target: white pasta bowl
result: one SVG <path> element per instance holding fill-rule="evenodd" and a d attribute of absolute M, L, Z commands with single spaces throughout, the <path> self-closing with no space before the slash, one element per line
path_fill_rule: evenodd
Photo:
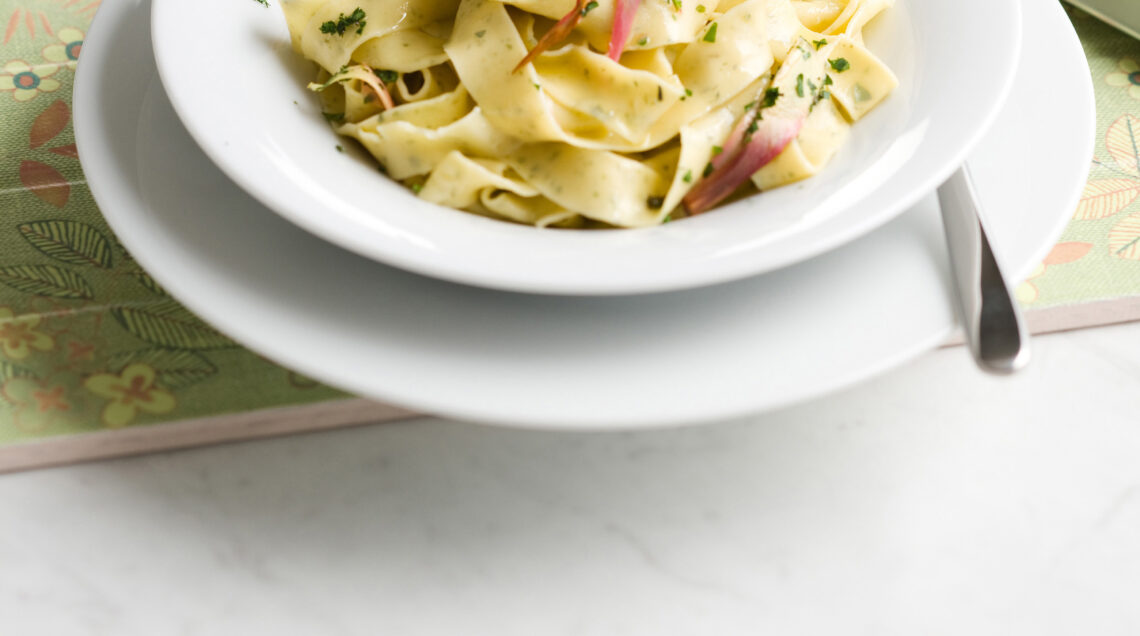
<path fill-rule="evenodd" d="M 229 177 L 268 208 L 317 236 L 361 255 L 417 273 L 468 284 L 513 291 L 571 295 L 612 295 L 670 291 L 730 281 L 780 268 L 813 257 L 855 239 L 905 211 L 949 177 L 994 121 L 1011 85 L 1020 52 L 1021 24 L 1019 2 L 901 0 L 866 29 L 868 46 L 896 72 L 901 84 L 897 92 L 854 128 L 849 142 L 822 174 L 801 183 L 753 196 L 694 218 L 647 229 L 605 231 L 540 229 L 490 219 L 427 203 L 380 173 L 374 160 L 336 135 L 321 115 L 317 98 L 304 87 L 313 78 L 313 66 L 292 52 L 285 20 L 277 7 L 267 9 L 252 0 L 153 0 L 152 34 L 160 77 L 182 122 L 203 150 Z"/>

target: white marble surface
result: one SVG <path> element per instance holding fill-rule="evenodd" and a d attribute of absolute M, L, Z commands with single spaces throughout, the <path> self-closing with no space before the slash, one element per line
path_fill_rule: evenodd
<path fill-rule="evenodd" d="M 495 635 L 582 635 L 931 634 L 1134 635 L 1140 628 L 1140 324 L 1039 338 L 1032 369 L 1015 379 L 990 379 L 973 371 L 961 350 L 945 350 L 841 395 L 768 416 L 702 428 L 633 435 L 535 434 L 428 420 L 227 446 L 0 477 L 0 634 L 49 634 Z"/>

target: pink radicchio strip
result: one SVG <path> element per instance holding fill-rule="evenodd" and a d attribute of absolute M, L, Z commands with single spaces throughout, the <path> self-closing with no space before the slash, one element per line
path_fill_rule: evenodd
<path fill-rule="evenodd" d="M 614 19 L 609 46 L 607 54 L 609 58 L 616 62 L 622 55 L 630 37 L 636 13 L 642 0 L 616 0 Z"/>
<path fill-rule="evenodd" d="M 552 48 L 566 38 L 582 19 L 587 0 L 577 0 L 575 7 L 555 24 L 539 41 L 536 45 L 518 64 L 511 73 L 517 72 L 544 52 Z"/>
<path fill-rule="evenodd" d="M 725 162 L 717 169 L 714 162 L 714 171 L 687 194 L 684 203 L 690 215 L 697 215 L 709 210 L 732 194 L 754 174 L 777 157 L 795 140 L 803 126 L 805 117 L 801 116 L 793 119 L 781 118 L 772 118 L 759 121 L 757 129 L 742 150 Z"/>
<path fill-rule="evenodd" d="M 392 94 L 388 92 L 388 89 L 368 64 L 360 64 L 366 72 L 363 75 L 355 76 L 376 94 L 376 98 L 379 99 L 385 110 L 390 110 L 396 107 L 396 103 L 392 99 Z"/>

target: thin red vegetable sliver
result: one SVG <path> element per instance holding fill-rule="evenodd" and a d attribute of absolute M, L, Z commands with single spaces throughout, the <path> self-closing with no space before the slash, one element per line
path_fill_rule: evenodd
<path fill-rule="evenodd" d="M 755 120 L 757 114 L 753 111 L 749 111 L 740 120 L 732 131 L 725 142 L 721 152 L 712 158 L 711 162 L 715 171 L 722 168 L 727 164 L 732 162 L 740 153 L 742 149 L 747 130 Z"/>
<path fill-rule="evenodd" d="M 642 0 L 616 0 L 614 19 L 607 56 L 615 62 L 619 60 L 629 40 L 637 10 Z"/>
<path fill-rule="evenodd" d="M 697 215 L 710 209 L 732 194 L 754 174 L 781 154 L 798 135 L 804 123 L 804 116 L 793 119 L 769 119 L 761 120 L 755 133 L 742 151 L 738 153 L 732 161 L 723 165 L 694 187 L 684 199 L 684 203 L 690 215 Z"/>
<path fill-rule="evenodd" d="M 566 38 L 583 17 L 582 13 L 588 0 L 577 0 L 575 7 L 555 24 L 539 41 L 535 46 L 511 72 L 516 72 L 534 60 L 537 56 L 553 47 Z"/>

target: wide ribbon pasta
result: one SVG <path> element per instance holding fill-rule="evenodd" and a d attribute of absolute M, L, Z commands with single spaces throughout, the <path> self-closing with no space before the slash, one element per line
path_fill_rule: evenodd
<path fill-rule="evenodd" d="M 869 21 L 893 4 L 893 0 L 641 0 L 621 54 L 609 51 L 617 0 L 282 0 L 295 50 L 321 67 L 312 88 L 320 91 L 324 112 L 340 134 L 356 139 L 381 163 L 386 173 L 431 202 L 505 220 L 545 227 L 646 227 L 706 209 L 693 201 L 717 201 L 742 188 L 772 189 L 819 173 L 842 146 L 850 127 L 886 99 L 898 84 L 893 74 L 863 43 L 862 30 Z M 721 185 L 717 198 L 691 196 L 697 186 Z"/>

